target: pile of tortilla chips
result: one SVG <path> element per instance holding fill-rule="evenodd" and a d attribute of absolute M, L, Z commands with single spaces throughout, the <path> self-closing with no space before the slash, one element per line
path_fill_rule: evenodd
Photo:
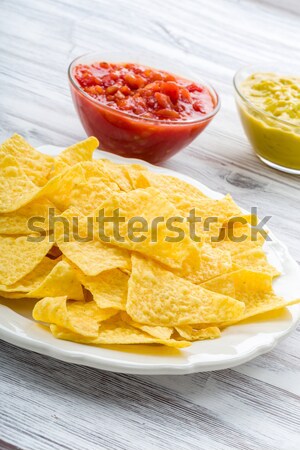
<path fill-rule="evenodd" d="M 187 347 L 193 341 L 220 337 L 220 329 L 249 317 L 286 306 L 299 300 L 288 302 L 276 295 L 272 288 L 272 278 L 280 274 L 268 262 L 262 247 L 265 239 L 259 234 L 257 239 L 251 239 L 251 226 L 229 194 L 220 200 L 210 199 L 196 188 L 177 178 L 152 172 L 136 164 L 116 164 L 108 160 L 93 160 L 93 152 L 98 146 L 97 138 L 91 137 L 68 148 L 55 157 L 40 153 L 19 136 L 15 135 L 0 145 L 0 297 L 11 299 L 37 298 L 33 311 L 34 320 L 50 325 L 50 330 L 56 338 L 94 345 L 117 344 L 162 344 L 177 348 Z M 111 217 L 117 209 L 121 218 L 117 236 L 112 222 L 99 223 L 98 213 L 103 210 L 105 217 Z M 203 219 L 195 224 L 196 240 L 191 237 L 186 219 L 191 209 Z M 132 218 L 143 218 L 147 225 L 143 230 L 137 226 L 133 237 L 128 235 L 128 224 Z M 182 239 L 176 239 L 179 230 L 165 225 L 168 218 L 181 218 L 176 225 L 182 233 Z M 243 224 L 232 224 L 232 217 L 243 215 Z M 209 228 L 204 225 L 205 218 L 216 217 Z M 245 236 L 244 240 L 230 238 L 234 230 L 234 236 Z M 91 233 L 86 224 L 93 225 Z"/>

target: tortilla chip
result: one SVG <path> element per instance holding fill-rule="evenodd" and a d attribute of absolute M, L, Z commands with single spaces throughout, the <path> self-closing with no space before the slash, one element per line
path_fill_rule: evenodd
<path fill-rule="evenodd" d="M 272 285 L 272 275 L 265 273 L 261 273 L 243 269 L 227 274 L 205 283 L 202 286 L 215 292 L 224 292 L 224 286 L 230 286 L 230 289 L 234 289 L 234 297 L 238 300 L 244 302 L 245 306 L 245 310 L 242 316 L 237 319 L 224 322 L 219 326 L 224 327 L 256 315 L 259 314 L 278 309 L 300 302 L 300 299 L 286 300 L 276 295 L 273 290 Z"/>
<path fill-rule="evenodd" d="M 131 189 L 136 189 L 140 187 L 144 188 L 145 186 L 138 186 L 139 182 L 138 181 L 141 175 L 141 174 L 145 174 L 149 172 L 147 167 L 144 166 L 139 164 L 124 164 L 123 167 L 128 179 L 129 179 L 131 187 Z M 150 187 L 149 183 L 146 187 Z"/>
<path fill-rule="evenodd" d="M 204 244 L 200 249 L 200 266 L 198 262 L 196 266 L 194 266 L 194 260 L 192 259 L 187 261 L 184 267 L 180 270 L 174 271 L 175 274 L 179 276 L 187 279 L 195 284 L 200 284 L 207 280 L 221 275 L 227 272 L 232 269 L 232 259 L 230 254 L 228 251 L 224 251 L 217 248 L 214 248 L 208 244 Z"/>
<path fill-rule="evenodd" d="M 57 263 L 56 261 L 52 260 L 47 257 L 43 257 L 41 261 L 37 265 L 36 267 L 25 276 L 19 280 L 12 284 L 7 285 L 1 284 L 0 289 L 1 291 L 23 293 L 23 296 L 30 291 L 38 287 L 52 270 Z"/>
<path fill-rule="evenodd" d="M 235 285 L 234 278 L 232 275 L 233 272 L 228 273 L 230 274 L 227 273 L 220 276 L 207 281 L 201 284 L 202 287 L 211 291 L 234 298 L 236 293 L 235 289 Z"/>
<path fill-rule="evenodd" d="M 212 239 L 216 239 L 219 235 L 221 228 L 233 217 L 241 216 L 242 214 L 240 209 L 233 200 L 231 196 L 228 194 L 220 200 L 216 200 L 208 198 L 203 198 L 202 201 L 198 201 L 195 211 L 195 217 L 201 218 L 201 222 L 195 223 L 195 234 L 203 240 L 210 243 Z"/>
<path fill-rule="evenodd" d="M 69 167 L 63 172 L 55 177 L 51 178 L 45 188 L 47 192 L 47 196 L 56 206 L 59 210 L 63 211 L 69 208 L 71 205 L 73 197 L 73 193 L 77 186 L 84 184 L 86 181 L 84 171 L 80 164 L 77 164 Z"/>
<path fill-rule="evenodd" d="M 173 327 L 152 326 L 141 324 L 137 322 L 134 322 L 128 314 L 124 312 L 121 315 L 122 320 L 130 325 L 135 328 L 137 328 L 141 330 L 150 335 L 159 339 L 170 339 L 171 336 L 174 330 Z"/>
<path fill-rule="evenodd" d="M 130 254 L 127 250 L 104 244 L 98 240 L 91 240 L 86 232 L 84 233 L 82 229 L 86 223 L 81 222 L 82 217 L 78 216 L 78 234 L 76 235 L 75 230 L 72 224 L 73 213 L 69 210 L 60 216 L 66 220 L 66 231 L 62 223 L 57 223 L 55 230 L 55 240 L 59 248 L 66 257 L 70 261 L 86 275 L 93 277 L 98 275 L 104 271 L 118 268 L 123 269 L 130 269 L 131 265 L 131 261 Z M 83 238 L 87 237 L 88 241 L 80 240 L 78 236 Z"/>
<path fill-rule="evenodd" d="M 47 297 L 37 302 L 33 310 L 33 318 L 38 321 L 54 324 L 67 329 L 73 332 L 89 337 L 97 337 L 100 322 L 106 320 L 116 314 L 116 310 L 100 310 L 97 306 L 95 302 L 80 302 L 68 301 L 66 296 L 62 296 L 60 297 Z"/>
<path fill-rule="evenodd" d="M 280 272 L 268 262 L 267 257 L 264 251 L 260 247 L 256 247 L 245 252 L 233 255 L 232 260 L 237 269 L 243 268 L 258 272 L 263 272 L 268 274 L 274 277 L 280 275 Z"/>
<path fill-rule="evenodd" d="M 153 187 L 157 189 L 168 198 L 169 201 L 179 210 L 186 215 L 191 209 L 196 208 L 199 201 L 202 202 L 204 198 L 208 198 L 199 189 L 180 179 L 169 175 L 155 173 L 150 171 L 143 172 L 138 173 L 139 176 L 135 176 L 134 183 L 135 188 L 142 188 Z"/>
<path fill-rule="evenodd" d="M 54 160 L 53 169 L 51 173 L 51 177 L 55 176 L 61 173 L 69 167 L 81 162 L 86 161 L 91 161 L 94 152 L 97 148 L 99 146 L 99 142 L 96 138 L 92 136 L 67 148 L 60 153 Z"/>
<path fill-rule="evenodd" d="M 45 237 L 41 242 L 29 242 L 27 236 L 0 236 L 0 246 L 1 250 L 0 257 L 0 285 L 10 285 L 20 280 L 32 271 L 39 264 L 50 249 L 54 243 L 49 242 L 49 238 Z"/>
<path fill-rule="evenodd" d="M 98 275 L 93 277 L 84 275 L 82 272 L 78 273 L 78 277 L 84 287 L 92 293 L 95 303 L 101 308 L 113 308 L 119 310 L 125 310 L 126 308 L 128 285 L 129 276 L 118 269 L 113 269 L 104 271 Z"/>
<path fill-rule="evenodd" d="M 100 205 L 114 193 L 120 191 L 120 190 L 116 183 L 111 182 L 109 183 L 99 180 L 96 182 L 83 182 L 76 184 L 70 193 L 68 199 L 68 203 L 65 202 L 64 209 L 72 207 L 76 207 L 82 214 L 87 215 L 91 214 L 95 209 L 99 205 Z"/>
<path fill-rule="evenodd" d="M 55 204 L 60 210 L 68 201 L 68 197 L 77 180 L 75 176 L 75 168 L 74 172 L 56 176 L 48 181 L 44 186 L 40 188 L 33 183 L 28 177 L 23 169 L 19 165 L 15 158 L 11 156 L 5 156 L 0 151 L 0 213 L 7 213 L 18 210 L 29 203 L 43 198 L 47 198 Z"/>
<path fill-rule="evenodd" d="M 175 327 L 176 331 L 178 332 L 181 337 L 188 341 L 193 341 L 210 339 L 214 339 L 220 337 L 221 333 L 219 328 L 217 327 L 208 327 L 199 329 L 195 328 L 194 327 L 189 325 L 179 327 Z"/>
<path fill-rule="evenodd" d="M 15 158 L 18 163 L 22 168 L 29 179 L 37 186 L 43 186 L 47 181 L 48 174 L 49 174 L 53 164 L 53 157 L 42 153 L 33 148 L 22 136 L 15 134 L 12 137 L 3 142 L 0 146 L 0 151 L 9 156 Z"/>
<path fill-rule="evenodd" d="M 183 239 L 178 239 L 178 232 L 169 230 L 166 223 L 168 218 L 178 217 L 179 213 L 173 205 L 166 200 L 166 198 L 153 188 L 139 189 L 125 193 L 115 194 L 100 206 L 99 210 L 104 212 L 104 217 L 113 217 L 114 211 L 118 210 L 119 216 L 124 219 L 124 222 L 119 222 L 119 236 L 115 235 L 115 222 L 107 222 L 103 224 L 104 235 L 110 238 L 111 244 L 139 252 L 160 261 L 169 266 L 175 268 L 181 268 L 186 258 L 194 258 L 194 262 L 199 261 L 199 252 L 194 243 L 190 239 L 186 222 L 175 225 L 182 230 L 184 235 Z M 137 232 L 131 237 L 128 232 L 128 221 L 133 218 L 143 219 L 148 226 L 148 230 Z M 151 239 L 151 225 L 156 218 L 162 218 L 162 222 L 157 223 L 157 239 Z M 169 242 L 167 238 L 174 238 L 174 242 Z M 95 217 L 98 216 L 99 211 L 95 211 Z M 140 228 L 142 224 L 139 221 L 137 226 Z"/>
<path fill-rule="evenodd" d="M 159 264 L 137 255 L 132 255 L 132 273 L 128 283 L 128 296 L 126 308 L 127 312 L 131 317 L 135 321 L 143 324 L 157 326 L 177 326 L 198 323 L 209 323 L 236 319 L 240 317 L 244 310 L 244 304 L 232 298 L 220 294 L 212 293 L 198 285 L 195 285 L 189 281 L 179 277 L 163 268 Z"/>
<path fill-rule="evenodd" d="M 211 245 L 225 251 L 229 251 L 232 255 L 239 254 L 252 249 L 259 247 L 263 245 L 265 241 L 265 237 L 260 233 L 255 234 L 254 230 L 256 229 L 248 225 L 240 227 L 235 227 L 234 230 L 225 228 L 221 228 L 219 237 L 217 241 L 211 242 Z"/>
<path fill-rule="evenodd" d="M 93 339 L 86 338 L 78 334 L 73 333 L 59 326 L 51 326 L 50 328 L 52 333 L 56 338 L 66 340 L 82 343 L 96 345 L 106 345 L 129 344 L 161 344 L 176 348 L 181 348 L 188 347 L 191 343 L 184 341 L 177 341 L 173 339 L 167 339 L 167 340 L 155 338 L 121 321 L 102 324 L 99 329 L 99 333 L 97 338 Z"/>
<path fill-rule="evenodd" d="M 108 171 L 103 169 L 104 168 L 100 165 L 98 160 L 94 160 L 90 161 L 85 161 L 80 163 L 81 166 L 84 172 L 86 182 L 96 183 L 100 181 L 105 183 L 108 184 L 113 183 L 117 184 L 116 183 L 110 175 Z M 117 190 L 120 190 L 119 186 Z"/>
<path fill-rule="evenodd" d="M 84 300 L 82 287 L 76 276 L 75 272 L 71 266 L 67 262 L 63 260 L 58 262 L 53 268 L 52 270 L 41 283 L 40 285 L 30 291 L 26 296 L 32 298 L 55 297 L 65 296 L 66 295 L 68 299 L 79 300 Z"/>
<path fill-rule="evenodd" d="M 91 242 L 75 242 L 65 243 L 59 242 L 58 244 L 64 255 L 86 275 L 94 277 L 105 271 L 118 268 L 123 269 L 130 269 L 131 266 L 130 255 L 126 250 L 119 249 L 102 244 L 98 241 Z"/>
<path fill-rule="evenodd" d="M 25 295 L 24 292 L 10 292 L 0 291 L 0 297 L 2 297 L 6 299 L 19 299 L 24 298 Z"/>
<path fill-rule="evenodd" d="M 110 176 L 112 180 L 116 182 L 121 190 L 125 192 L 131 191 L 133 188 L 128 173 L 124 164 L 117 164 L 109 160 L 105 159 L 95 161 L 99 168 Z"/>
<path fill-rule="evenodd" d="M 79 211 L 83 214 L 89 214 L 115 192 L 119 192 L 120 190 L 117 184 L 111 180 L 104 174 L 98 171 L 96 166 L 90 161 L 85 163 L 79 163 L 68 168 L 60 175 L 54 187 L 49 187 L 46 193 L 53 203 L 62 211 L 75 207 Z"/>
<path fill-rule="evenodd" d="M 244 302 L 246 307 L 243 316 L 238 321 L 242 320 L 255 315 L 279 309 L 300 302 L 300 299 L 288 300 L 278 296 L 274 292 L 272 286 L 272 276 L 268 274 L 255 272 L 247 270 L 241 270 L 233 273 L 235 285 L 235 298 L 236 298 Z"/>
<path fill-rule="evenodd" d="M 0 152 L 0 213 L 5 213 L 17 210 L 20 207 L 32 200 L 36 196 L 40 189 L 31 180 L 26 174 L 24 170 L 20 167 L 17 161 L 13 156 L 3 154 L 5 153 Z"/>
<path fill-rule="evenodd" d="M 95 184 L 100 182 L 105 184 L 109 186 L 113 184 L 115 190 L 119 191 L 121 190 L 118 184 L 116 179 L 114 179 L 111 173 L 101 164 L 99 160 L 94 160 L 90 161 L 81 162 L 81 166 L 84 172 L 86 181 Z"/>
<path fill-rule="evenodd" d="M 40 230 L 40 232 L 53 231 L 49 225 L 49 211 L 51 207 L 56 214 L 59 213 L 51 202 L 44 198 L 35 200 L 15 211 L 7 213 L 0 214 L 0 234 L 5 234 L 12 235 L 16 234 L 21 235 L 27 235 Z M 35 219 L 30 226 L 29 220 L 34 218 Z"/>

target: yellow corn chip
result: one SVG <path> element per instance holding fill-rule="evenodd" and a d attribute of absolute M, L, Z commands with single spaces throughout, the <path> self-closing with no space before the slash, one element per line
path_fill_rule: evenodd
<path fill-rule="evenodd" d="M 197 188 L 184 181 L 168 175 L 157 174 L 149 171 L 147 172 L 142 172 L 136 182 L 136 187 L 146 188 L 150 186 L 157 188 L 160 192 L 166 195 L 169 201 L 175 205 L 185 216 L 188 216 L 191 210 L 195 208 L 195 216 L 201 217 L 202 221 L 196 225 L 196 231 L 198 231 L 199 237 L 202 233 L 211 235 L 218 236 L 219 230 L 223 224 L 227 224 L 228 220 L 235 216 L 242 217 L 248 221 L 251 216 L 242 214 L 240 209 L 229 195 L 220 200 L 213 200 L 209 198 Z M 205 218 L 216 218 L 216 220 L 210 223 L 206 223 L 209 229 L 205 228 Z"/>
<path fill-rule="evenodd" d="M 127 178 L 129 179 L 131 187 L 131 189 L 136 189 L 140 187 L 142 188 L 146 187 L 150 187 L 150 183 L 149 182 L 147 186 L 139 186 L 139 182 L 138 181 L 142 173 L 143 174 L 148 173 L 148 168 L 139 164 L 125 164 L 127 165 L 123 165 L 125 173 L 127 174 Z"/>
<path fill-rule="evenodd" d="M 171 203 L 175 205 L 177 209 L 186 214 L 192 209 L 197 207 L 199 200 L 200 204 L 206 196 L 198 189 L 186 182 L 182 180 L 169 175 L 159 174 L 149 171 L 138 172 L 134 179 L 134 184 L 135 188 L 146 188 L 151 186 L 157 189 L 168 198 Z"/>
<path fill-rule="evenodd" d="M 244 304 L 232 298 L 219 294 L 214 293 L 175 275 L 154 262 L 137 255 L 132 255 L 132 273 L 128 283 L 128 296 L 126 308 L 127 312 L 134 321 L 148 325 L 161 326 L 176 326 L 192 324 L 201 322 L 207 323 L 238 319 L 242 314 L 244 310 Z"/>
<path fill-rule="evenodd" d="M 102 271 L 99 275 L 93 277 L 84 275 L 82 272 L 78 273 L 78 277 L 84 287 L 92 293 L 95 303 L 101 308 L 114 308 L 118 310 L 125 310 L 126 308 L 128 285 L 129 276 L 117 269 Z"/>
<path fill-rule="evenodd" d="M 10 292 L 0 291 L 0 297 L 2 297 L 8 299 L 19 299 L 24 298 L 25 295 L 24 292 Z"/>
<path fill-rule="evenodd" d="M 243 315 L 239 320 L 239 321 L 255 315 L 278 309 L 300 302 L 300 299 L 288 300 L 278 296 L 274 292 L 272 286 L 272 276 L 268 274 L 255 272 L 247 270 L 241 270 L 233 273 L 235 288 L 235 297 L 244 302 L 246 307 Z"/>
<path fill-rule="evenodd" d="M 86 161 L 92 161 L 93 152 L 95 151 L 99 144 L 98 140 L 94 137 L 90 137 L 85 140 L 77 143 L 67 148 L 57 156 L 54 160 L 53 169 L 51 173 L 52 177 L 57 175 L 63 172 L 67 168 L 81 162 Z"/>
<path fill-rule="evenodd" d="M 127 251 L 103 244 L 99 241 L 81 242 L 67 242 L 57 241 L 59 247 L 64 255 L 86 275 L 91 276 L 98 276 L 101 272 L 117 268 L 125 269 L 129 270 L 131 266 L 130 255 Z"/>
<path fill-rule="evenodd" d="M 220 337 L 221 333 L 220 334 L 220 329 L 217 327 L 208 327 L 200 329 L 194 328 L 195 327 L 188 325 L 187 325 L 179 327 L 175 327 L 176 330 L 183 339 L 190 341 L 203 340 L 210 339 L 214 339 Z"/>
<path fill-rule="evenodd" d="M 100 326 L 98 337 L 94 339 L 90 339 L 80 335 L 70 332 L 66 329 L 64 329 L 60 326 L 53 325 L 50 327 L 51 331 L 56 338 L 66 340 L 70 340 L 76 342 L 95 345 L 105 345 L 128 344 L 161 344 L 176 348 L 182 348 L 187 347 L 191 344 L 186 341 L 177 341 L 173 339 L 158 339 L 149 335 L 144 332 L 133 327 L 121 321 L 110 323 L 105 323 Z"/>
<path fill-rule="evenodd" d="M 207 281 L 201 284 L 202 287 L 209 290 L 234 298 L 236 293 L 235 289 L 235 285 L 234 278 L 232 275 L 233 272 L 228 273 L 230 274 L 227 273 L 220 276 Z"/>
<path fill-rule="evenodd" d="M 224 290 L 233 291 L 232 294 L 237 299 L 245 303 L 245 310 L 242 316 L 237 319 L 224 322 L 221 325 L 222 327 L 227 326 L 253 316 L 270 311 L 282 308 L 289 305 L 300 302 L 300 299 L 290 300 L 286 300 L 276 295 L 273 290 L 272 285 L 272 275 L 265 273 L 261 273 L 243 269 L 226 274 L 221 277 L 214 279 L 200 285 L 215 292 L 224 292 Z"/>
<path fill-rule="evenodd" d="M 102 228 L 104 235 L 110 238 L 110 243 L 114 245 L 137 251 L 158 260 L 171 267 L 180 269 L 187 258 L 194 258 L 195 264 L 199 256 L 199 251 L 189 237 L 187 223 L 176 223 L 183 235 L 182 239 L 178 239 L 178 232 L 168 229 L 167 224 L 167 218 L 178 217 L 178 212 L 174 206 L 170 203 L 155 188 L 148 188 L 146 189 L 139 189 L 125 193 L 115 194 L 98 208 L 103 211 L 105 217 L 113 217 L 114 211 L 118 210 L 119 216 L 125 220 L 119 223 L 119 237 L 115 233 L 115 223 L 111 222 L 104 223 Z M 136 226 L 140 229 L 143 225 L 143 231 L 139 231 L 131 235 L 128 226 L 128 220 L 138 218 Z M 158 218 L 162 219 L 155 226 L 151 228 L 152 221 Z M 169 238 L 175 239 L 170 243 Z M 95 211 L 95 218 L 99 212 Z M 140 219 L 144 221 L 144 226 L 141 222 Z"/>
<path fill-rule="evenodd" d="M 84 172 L 86 181 L 93 184 L 102 183 L 110 187 L 112 186 L 113 190 L 119 191 L 121 190 L 118 184 L 116 179 L 114 179 L 107 169 L 103 166 L 99 160 L 94 160 L 92 161 L 86 161 L 81 163 L 81 166 Z"/>
<path fill-rule="evenodd" d="M 51 178 L 48 184 L 45 188 L 48 198 L 62 211 L 66 210 L 71 206 L 72 200 L 72 194 L 76 188 L 78 186 L 86 183 L 84 171 L 79 163 L 68 168 L 63 172 L 55 177 Z"/>
<path fill-rule="evenodd" d="M 51 207 L 56 215 L 58 212 L 50 201 L 42 197 L 41 199 L 35 200 L 15 211 L 7 213 L 0 214 L 0 234 L 4 234 L 13 235 L 13 234 L 24 235 L 31 234 L 32 232 L 43 231 L 53 231 L 53 228 L 49 224 L 49 211 Z"/>
<path fill-rule="evenodd" d="M 46 194 L 57 207 L 62 211 L 75 207 L 79 211 L 84 214 L 88 214 L 94 210 L 100 204 L 114 193 L 120 190 L 117 184 L 112 181 L 104 174 L 98 171 L 96 165 L 93 169 L 93 163 L 88 161 L 84 163 L 79 163 L 67 168 L 61 175 L 51 180 L 57 180 L 53 187 L 49 186 L 46 190 Z"/>
<path fill-rule="evenodd" d="M 116 311 L 108 309 L 104 310 L 100 310 L 94 302 L 81 302 L 67 301 L 67 296 L 62 296 L 60 297 L 47 297 L 37 302 L 33 310 L 33 318 L 39 321 L 57 325 L 67 329 L 75 333 L 81 334 L 88 337 L 97 337 L 100 322 L 106 320 L 116 314 Z"/>
<path fill-rule="evenodd" d="M 0 255 L 0 285 L 10 285 L 20 280 L 36 268 L 53 245 L 47 236 L 40 242 L 29 242 L 27 236 L 0 236 L 0 246 L 1 250 Z"/>
<path fill-rule="evenodd" d="M 128 173 L 124 164 L 117 164 L 105 159 L 95 161 L 99 168 L 110 176 L 112 180 L 116 182 L 121 190 L 125 192 L 131 191 L 133 188 L 131 181 L 128 175 Z"/>
<path fill-rule="evenodd" d="M 49 174 L 53 164 L 53 157 L 41 153 L 35 149 L 22 137 L 16 134 L 14 134 L 11 138 L 7 139 L 0 147 L 0 151 L 7 155 L 9 155 L 16 159 L 16 160 L 27 176 L 32 182 L 38 186 L 43 186 L 47 181 L 48 174 Z"/>
<path fill-rule="evenodd" d="M 100 180 L 94 183 L 90 182 L 84 182 L 76 184 L 72 190 L 69 196 L 68 203 L 65 203 L 64 207 L 75 207 L 83 214 L 88 215 L 92 213 L 98 205 L 100 205 L 114 193 L 120 190 L 116 183 L 110 182 L 109 184 L 103 182 Z"/>
<path fill-rule="evenodd" d="M 57 263 L 57 261 L 52 260 L 47 257 L 43 257 L 41 261 L 37 265 L 34 269 L 25 276 L 19 280 L 12 284 L 7 285 L 1 284 L 0 289 L 1 291 L 23 293 L 23 296 L 30 291 L 38 287 L 52 270 Z"/>
<path fill-rule="evenodd" d="M 200 266 L 198 262 L 195 268 L 194 263 L 194 259 L 188 260 L 182 270 L 174 271 L 175 274 L 179 276 L 187 279 L 195 284 L 200 284 L 207 280 L 212 278 L 217 277 L 227 272 L 232 269 L 232 261 L 230 253 L 228 251 L 224 251 L 217 248 L 214 248 L 208 244 L 203 244 L 199 251 L 200 251 Z"/>
<path fill-rule="evenodd" d="M 66 221 L 66 231 L 63 223 L 58 223 L 55 229 L 55 240 L 62 253 L 76 266 L 86 275 L 93 277 L 98 275 L 105 270 L 120 268 L 129 270 L 131 266 L 130 254 L 127 250 L 118 248 L 110 245 L 104 244 L 98 240 L 90 240 L 87 232 L 82 230 L 85 226 L 85 222 L 81 222 L 86 218 L 78 216 L 78 235 L 75 234 L 75 229 L 72 223 L 72 211 L 67 211 L 60 216 Z M 78 237 L 85 239 L 88 238 L 86 242 Z"/>
<path fill-rule="evenodd" d="M 245 252 L 233 255 L 232 259 L 233 263 L 237 266 L 238 269 L 243 268 L 258 272 L 263 272 L 269 274 L 273 277 L 280 275 L 277 269 L 271 265 L 268 261 L 265 253 L 260 247 L 256 247 Z"/>
<path fill-rule="evenodd" d="M 152 326 L 140 324 L 141 323 L 134 322 L 128 314 L 124 312 L 121 315 L 122 320 L 130 325 L 135 328 L 137 328 L 141 330 L 150 335 L 159 339 L 170 339 L 171 336 L 173 332 L 173 327 Z"/>
<path fill-rule="evenodd" d="M 239 213 L 236 215 L 234 215 L 225 220 L 224 224 L 222 225 L 226 228 L 236 228 L 243 227 L 247 225 L 250 225 L 254 227 L 258 224 L 258 219 L 257 215 L 252 214 L 248 213 Z"/>
<path fill-rule="evenodd" d="M 245 225 L 247 226 L 236 227 L 228 229 L 224 228 L 221 229 L 218 241 L 211 242 L 211 245 L 225 251 L 229 251 L 233 255 L 247 251 L 251 249 L 259 247 L 263 245 L 265 238 L 261 233 L 253 234 L 253 229 L 249 225 Z"/>
<path fill-rule="evenodd" d="M 110 308 L 102 309 L 98 307 L 94 301 L 88 302 L 72 302 L 68 307 L 69 316 L 75 321 L 75 320 L 79 323 L 86 318 L 97 322 L 99 324 L 114 316 L 119 312 L 114 309 Z"/>
<path fill-rule="evenodd" d="M 40 189 L 34 184 L 19 165 L 17 161 L 13 156 L 3 154 L 5 153 L 0 152 L 0 213 L 5 213 L 14 211 L 28 202 L 36 196 Z"/>
<path fill-rule="evenodd" d="M 211 241 L 211 239 L 215 239 L 219 236 L 220 230 L 232 217 L 240 217 L 242 214 L 240 209 L 229 194 L 219 200 L 214 200 L 209 198 L 205 198 L 201 201 L 198 201 L 195 211 L 195 217 L 201 218 L 201 222 L 195 223 L 195 228 L 196 236 L 202 237 L 202 239 Z"/>
<path fill-rule="evenodd" d="M 80 163 L 80 165 L 84 171 L 85 179 L 87 182 L 96 183 L 100 181 L 106 184 L 114 183 L 117 184 L 112 178 L 109 174 L 107 170 L 104 170 L 102 166 L 99 164 L 99 160 L 93 160 L 91 161 L 85 161 Z M 120 190 L 119 186 L 117 190 Z"/>
<path fill-rule="evenodd" d="M 36 201 L 45 197 L 51 200 L 54 204 L 56 199 L 58 203 L 64 205 L 61 200 L 61 196 L 63 199 L 67 198 L 76 181 L 73 174 L 72 178 L 69 180 L 64 179 L 62 184 L 62 175 L 53 178 L 40 188 L 34 184 L 19 165 L 16 159 L 9 155 L 5 155 L 0 152 L 0 213 L 7 213 L 18 210 L 32 201 Z"/>
<path fill-rule="evenodd" d="M 52 270 L 41 283 L 40 285 L 30 291 L 26 296 L 32 298 L 55 297 L 63 296 L 67 295 L 68 299 L 78 300 L 82 300 L 84 299 L 81 285 L 77 278 L 74 270 L 67 262 L 63 260 L 58 262 L 53 268 Z"/>

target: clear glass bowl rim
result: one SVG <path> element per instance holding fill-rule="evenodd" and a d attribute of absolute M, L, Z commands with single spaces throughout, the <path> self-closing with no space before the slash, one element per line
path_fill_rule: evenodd
<path fill-rule="evenodd" d="M 265 116 L 280 124 L 290 127 L 296 128 L 300 127 L 294 123 L 281 119 L 266 111 L 260 108 L 259 108 L 255 105 L 243 95 L 239 89 L 238 83 L 237 79 L 238 79 L 242 72 L 247 71 L 254 73 L 258 72 L 259 71 L 254 69 L 258 67 L 257 66 L 253 65 L 247 65 L 249 66 L 244 66 L 238 70 L 235 74 L 233 78 L 233 84 L 235 91 L 244 103 L 249 106 L 255 111 L 259 113 L 263 116 Z M 267 71 L 263 72 L 267 73 Z"/>
<path fill-rule="evenodd" d="M 95 55 L 95 62 L 101 61 L 101 52 L 88 52 L 77 57 L 70 62 L 68 69 L 68 75 L 69 81 L 74 88 L 74 89 L 78 91 L 91 102 L 101 106 L 102 108 L 139 121 L 144 121 L 152 123 L 168 125 L 188 125 L 192 124 L 205 122 L 215 116 L 219 110 L 221 105 L 220 98 L 218 94 L 211 84 L 201 79 L 202 84 L 207 87 L 213 95 L 216 102 L 214 109 L 209 113 L 199 119 L 182 121 L 163 120 L 148 118 L 141 117 L 137 115 L 132 114 L 115 109 L 102 103 L 88 95 L 79 85 L 73 76 L 72 71 L 75 65 L 79 64 L 81 59 L 90 57 L 92 59 Z"/>

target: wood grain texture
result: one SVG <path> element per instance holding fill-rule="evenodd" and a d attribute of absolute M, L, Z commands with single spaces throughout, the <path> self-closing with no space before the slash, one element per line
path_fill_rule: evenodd
<path fill-rule="evenodd" d="M 188 148 L 166 163 L 166 167 L 188 174 L 220 192 L 230 192 L 242 207 L 258 206 L 260 215 L 272 215 L 270 225 L 287 245 L 295 259 L 300 260 L 300 238 L 299 178 L 277 172 L 265 166 L 257 159 L 243 134 L 234 105 L 232 79 L 234 72 L 244 64 L 272 61 L 284 65 L 292 60 L 299 61 L 300 43 L 300 5 L 294 0 L 278 2 L 272 8 L 272 1 L 204 0 L 167 1 L 77 0 L 0 0 L 0 99 L 1 141 L 16 131 L 36 145 L 49 144 L 65 146 L 84 137 L 84 132 L 74 111 L 67 84 L 66 69 L 72 58 L 84 52 L 133 49 L 141 53 L 144 48 L 160 57 L 180 61 L 185 60 L 194 72 L 211 81 L 221 95 L 222 109 L 205 133 Z M 183 376 L 132 376 L 108 373 L 64 363 L 0 342 L 0 449 L 44 450 L 153 449 L 250 449 L 291 450 L 299 448 L 300 402 L 300 327 L 271 352 L 232 370 Z"/>

